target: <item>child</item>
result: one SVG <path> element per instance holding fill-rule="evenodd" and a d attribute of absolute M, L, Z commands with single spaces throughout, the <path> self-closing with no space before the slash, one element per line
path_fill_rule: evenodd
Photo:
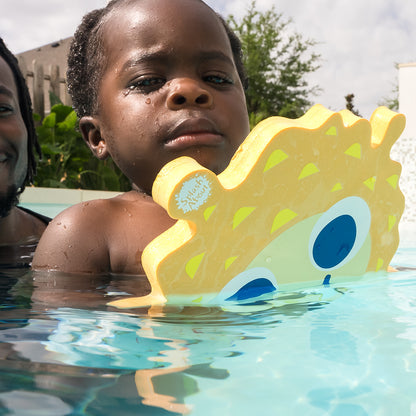
<path fill-rule="evenodd" d="M 75 35 L 68 61 L 68 82 L 74 105 L 80 120 L 80 129 L 93 154 L 101 160 L 110 156 L 131 181 L 133 190 L 111 199 L 82 203 L 66 210 L 53 220 L 41 240 L 34 258 L 34 268 L 83 273 L 143 274 L 140 258 L 145 245 L 176 222 L 151 197 L 152 184 L 159 170 L 168 162 L 180 156 L 190 156 L 217 174 L 225 169 L 234 153 L 250 131 L 243 87 L 244 79 L 239 41 L 222 19 L 200 0 L 112 0 L 106 8 L 94 11 L 85 16 Z"/>
<path fill-rule="evenodd" d="M 30 96 L 24 79 L 19 69 L 17 61 L 0 37 L 0 268 L 28 267 L 32 260 L 36 245 L 48 222 L 48 218 L 29 210 L 17 206 L 19 196 L 23 191 L 26 184 L 31 182 L 36 171 L 36 164 L 34 154 L 34 148 L 40 156 L 40 148 L 38 143 L 33 121 Z"/>

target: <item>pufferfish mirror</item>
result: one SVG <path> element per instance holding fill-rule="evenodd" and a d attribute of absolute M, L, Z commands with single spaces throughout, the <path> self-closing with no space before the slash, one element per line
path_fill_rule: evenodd
<path fill-rule="evenodd" d="M 182 157 L 172 161 L 162 168 L 153 185 L 153 198 L 178 222 L 150 243 L 143 252 L 142 263 L 153 289 L 148 296 L 113 301 L 109 305 L 125 308 L 171 303 L 220 305 L 231 302 L 250 302 L 265 296 L 272 297 L 283 287 L 336 282 L 345 277 L 360 276 L 369 272 L 386 271 L 399 243 L 398 224 L 404 209 L 404 198 L 399 188 L 400 164 L 390 159 L 390 149 L 405 127 L 405 116 L 379 106 L 368 121 L 346 110 L 333 112 L 318 104 L 298 119 L 271 117 L 259 123 L 240 146 L 226 170 L 217 176 L 190 158 Z"/>

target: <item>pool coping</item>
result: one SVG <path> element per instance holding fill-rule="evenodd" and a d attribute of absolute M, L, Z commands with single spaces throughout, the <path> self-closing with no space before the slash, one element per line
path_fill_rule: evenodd
<path fill-rule="evenodd" d="M 94 190 L 72 189 L 56 188 L 34 187 L 26 187 L 23 193 L 20 197 L 19 200 L 21 204 L 30 203 L 60 204 L 71 205 L 81 202 L 97 199 L 104 199 L 113 197 L 118 195 L 122 192 L 98 191 Z"/>

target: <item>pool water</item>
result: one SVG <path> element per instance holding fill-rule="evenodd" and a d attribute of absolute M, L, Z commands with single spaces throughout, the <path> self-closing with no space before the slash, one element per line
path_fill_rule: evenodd
<path fill-rule="evenodd" d="M 406 247 L 399 249 L 392 263 L 400 269 L 397 273 L 364 276 L 358 280 L 310 288 L 292 293 L 284 293 L 273 301 L 224 309 L 219 308 L 170 306 L 124 312 L 108 308 L 105 304 L 129 286 L 141 283 L 122 276 L 70 276 L 12 270 L 2 272 L 0 279 L 0 415 L 181 415 L 335 415 L 416 415 L 416 248 Z"/>
<path fill-rule="evenodd" d="M 18 204 L 24 207 L 32 210 L 48 217 L 53 218 L 65 209 L 71 206 L 71 204 L 48 203 L 41 203 L 28 202 L 24 203 Z"/>

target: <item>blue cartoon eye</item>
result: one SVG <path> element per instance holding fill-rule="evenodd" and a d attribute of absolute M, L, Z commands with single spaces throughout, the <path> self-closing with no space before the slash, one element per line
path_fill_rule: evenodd
<path fill-rule="evenodd" d="M 240 302 L 251 301 L 265 295 L 270 295 L 277 291 L 278 286 L 274 274 L 269 269 L 262 267 L 255 267 L 239 274 L 229 281 L 215 298 L 212 302 L 221 304 L 225 301 L 236 302 Z"/>
<path fill-rule="evenodd" d="M 226 301 L 241 301 L 249 299 L 256 298 L 265 294 L 270 293 L 276 290 L 276 287 L 272 284 L 270 280 L 263 278 L 258 278 L 251 281 L 243 286 L 233 295 L 226 299 Z"/>
<path fill-rule="evenodd" d="M 328 271 L 329 270 L 338 268 L 350 261 L 360 249 L 364 243 L 369 231 L 371 220 L 371 214 L 367 204 L 364 200 L 358 197 L 350 197 L 340 201 L 323 214 L 316 224 L 311 234 L 309 246 L 309 252 L 312 263 L 319 269 Z"/>
<path fill-rule="evenodd" d="M 328 223 L 320 232 L 315 241 L 313 248 L 313 257 L 317 265 L 325 269 L 333 268 L 344 260 L 352 250 L 356 239 L 356 232 L 357 228 L 354 219 L 349 215 L 341 215 Z"/>

